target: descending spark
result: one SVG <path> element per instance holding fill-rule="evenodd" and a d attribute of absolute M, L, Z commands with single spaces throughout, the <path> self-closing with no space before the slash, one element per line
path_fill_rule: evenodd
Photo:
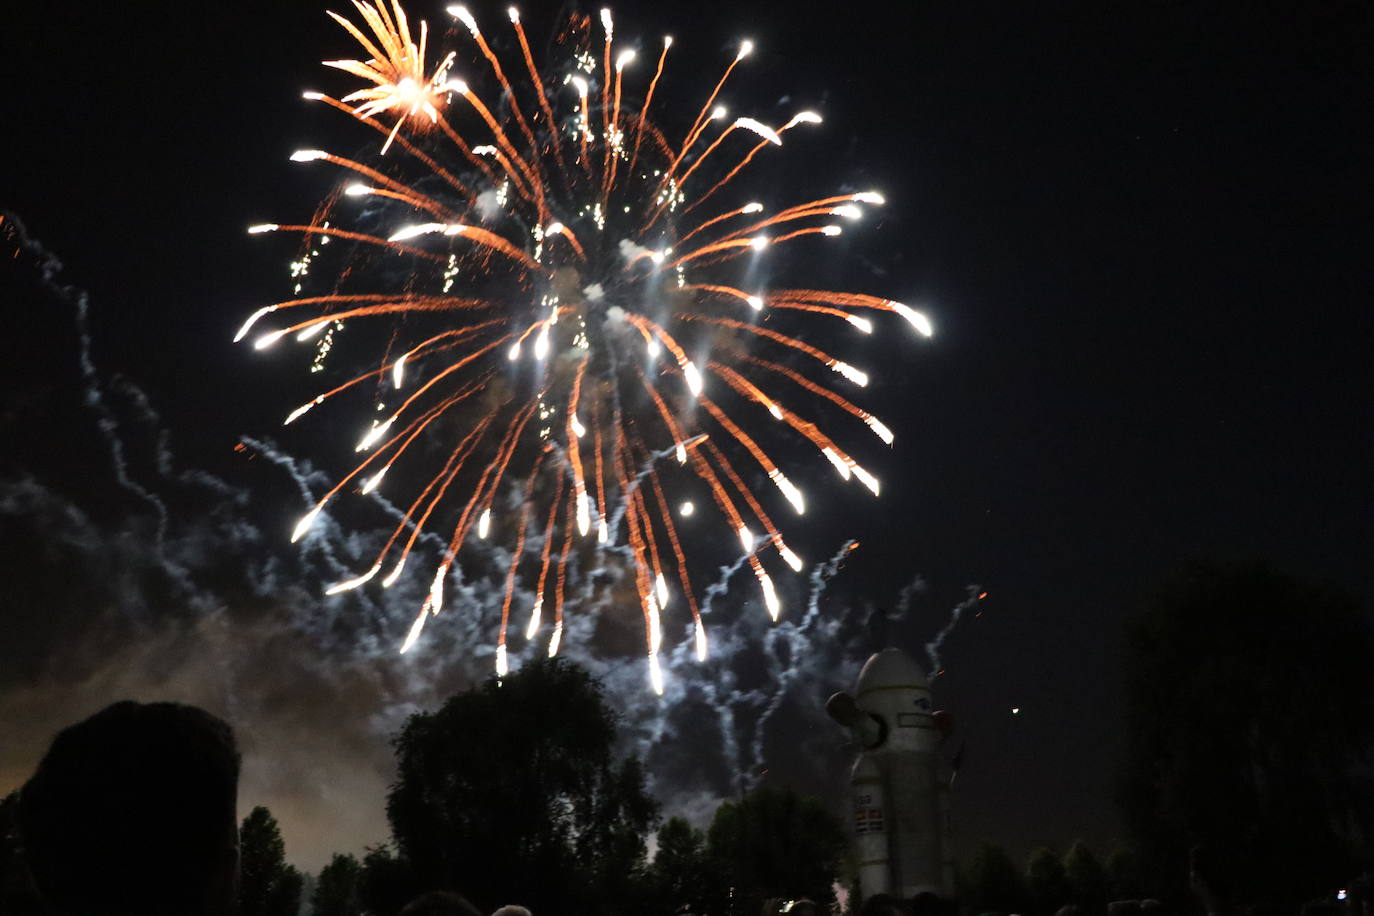
<path fill-rule="evenodd" d="M 888 297 L 777 284 L 778 257 L 818 258 L 843 226 L 864 230 L 868 209 L 886 204 L 877 191 L 803 194 L 797 204 L 765 206 L 741 174 L 791 146 L 793 128 L 822 123 L 819 114 L 802 110 L 780 125 L 726 112 L 745 92 L 733 75 L 755 48 L 747 39 L 716 65 L 714 83 L 686 111 L 666 110 L 658 91 L 673 41 L 665 37 L 651 74 L 615 36 L 612 12 L 574 17 L 560 41 L 568 56 L 540 67 L 514 7 L 500 21 L 516 41 L 490 39 L 471 8 L 451 5 L 453 50 L 434 51 L 427 22 L 411 23 L 398 0 L 354 0 L 355 18 L 329 12 L 361 51 L 325 65 L 358 81 L 337 97 L 312 89 L 303 96 L 344 113 L 380 139 L 375 155 L 350 158 L 308 147 L 290 155 L 307 169 L 337 168 L 341 180 L 308 222 L 252 224 L 250 234 L 294 233 L 302 246 L 292 266 L 293 297 L 255 309 L 234 335 L 259 350 L 300 344 L 314 351 L 313 372 L 336 372 L 331 350 L 344 338 L 350 358 L 373 341 L 384 355 L 316 390 L 285 417 L 288 425 L 326 413 L 335 425 L 350 399 L 370 398 L 355 441 L 355 465 L 294 525 L 291 541 L 304 538 L 335 495 L 374 493 L 383 482 L 405 497 L 393 532 L 366 569 L 325 589 L 329 595 L 396 582 L 436 527 L 449 528 L 443 555 L 417 561 L 434 574 L 400 651 L 413 649 L 429 617 L 443 610 L 445 582 L 476 544 L 512 541 L 510 553 L 476 547 L 504 560 L 505 589 L 494 661 L 498 677 L 509 672 L 508 617 L 529 602 L 523 637 L 533 642 L 548 622 L 546 652 L 557 655 L 584 569 L 617 566 L 638 594 L 651 689 L 665 691 L 664 641 L 675 615 L 690 615 L 692 651 L 705 661 L 709 645 L 694 580 L 737 540 L 769 618 L 779 619 L 788 584 L 774 581 L 776 559 L 798 574 L 804 565 L 768 512 L 784 501 L 792 524 L 807 518 L 805 460 L 880 492 L 879 479 L 856 460 L 851 438 L 893 444 L 893 430 L 842 392 L 871 382 L 847 351 L 894 315 L 925 338 L 934 332 L 926 314 Z M 530 599 L 516 584 L 533 575 L 539 569 Z"/>

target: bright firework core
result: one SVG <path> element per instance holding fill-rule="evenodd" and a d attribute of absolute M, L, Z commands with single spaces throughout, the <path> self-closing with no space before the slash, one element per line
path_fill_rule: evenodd
<path fill-rule="evenodd" d="M 697 494 L 715 504 L 715 518 L 692 518 L 693 527 L 714 526 L 713 546 L 737 540 L 770 617 L 784 610 L 768 566 L 803 569 L 769 510 L 796 517 L 806 512 L 805 496 L 773 458 L 807 452 L 877 495 L 880 483 L 847 451 L 855 437 L 891 444 L 889 427 L 851 400 L 869 376 L 844 358 L 875 325 L 861 313 L 888 312 L 929 336 L 926 317 L 883 296 L 763 284 L 761 266 L 779 246 L 818 248 L 883 198 L 875 192 L 825 193 L 789 206 L 769 208 L 747 196 L 747 173 L 763 167 L 793 128 L 821 121 L 804 110 L 779 127 L 727 114 L 722 93 L 753 43 L 743 42 L 698 109 L 654 115 L 654 97 L 672 42 L 665 39 L 651 75 L 635 76 L 632 52 L 615 48 L 612 13 L 569 18 L 558 38 L 569 58 L 540 69 L 514 10 L 497 54 L 466 7 L 448 8 L 470 39 L 428 69 L 427 24 L 415 35 L 398 2 L 356 5 L 361 23 L 332 15 L 362 47 L 367 59 L 325 62 L 368 84 L 337 99 L 314 90 L 304 96 L 342 111 L 380 135 L 378 154 L 364 162 L 312 149 L 291 158 L 339 168 L 339 187 L 305 224 L 261 223 L 249 232 L 298 232 L 304 245 L 292 268 L 296 297 L 255 311 L 236 339 L 269 314 L 285 319 L 253 341 L 261 349 L 289 335 L 313 343 L 319 373 L 337 339 L 376 344 L 367 370 L 312 392 L 287 423 L 323 404 L 371 402 L 355 448 L 363 459 L 302 517 L 291 539 L 305 537 L 332 497 L 384 487 L 405 514 L 367 571 L 329 587 L 328 593 L 397 582 L 425 532 L 444 537 L 424 604 L 400 647 L 408 651 L 443 604 L 444 586 L 465 544 L 496 539 L 510 548 L 496 654 L 498 674 L 505 674 L 511 613 L 529 615 L 518 631 L 558 652 L 565 609 L 592 600 L 640 609 L 652 687 L 662 692 L 663 613 L 690 615 L 694 650 L 704 660 L 707 648 L 692 564 L 680 535 Z M 517 607 L 517 581 L 533 594 Z"/>

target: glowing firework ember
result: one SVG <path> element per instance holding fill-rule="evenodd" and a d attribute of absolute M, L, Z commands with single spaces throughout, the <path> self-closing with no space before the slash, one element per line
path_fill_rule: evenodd
<path fill-rule="evenodd" d="M 422 534 L 443 523 L 447 541 L 424 602 L 400 649 L 406 652 L 443 605 L 444 584 L 465 543 L 486 538 L 511 544 L 496 652 L 498 674 L 506 671 L 508 630 L 520 571 L 535 581 L 525 638 L 547 633 L 549 654 L 558 651 L 570 570 L 592 553 L 600 566 L 619 563 L 643 616 L 650 682 L 661 693 L 662 614 L 686 605 L 696 654 L 704 659 L 708 647 L 680 525 L 694 512 L 691 491 L 700 490 L 715 506 L 719 541 L 738 539 L 772 618 L 784 611 L 765 562 L 803 567 L 748 479 L 767 480 L 794 515 L 806 512 L 805 496 L 774 459 L 776 449 L 806 449 L 877 494 L 880 484 L 840 443 L 861 434 L 891 444 L 891 429 L 849 399 L 870 376 L 840 357 L 875 328 L 867 314 L 891 312 L 925 336 L 932 332 L 925 315 L 880 296 L 762 284 L 763 263 L 781 247 L 819 246 L 883 198 L 874 192 L 824 194 L 789 206 L 769 207 L 748 198 L 744 172 L 819 116 L 803 111 L 776 127 L 747 116 L 729 119 L 717 100 L 753 44 L 743 42 L 700 107 L 655 121 L 654 97 L 673 42 L 665 38 L 649 79 L 632 77 L 633 52 L 613 48 L 612 14 L 571 17 L 558 37 L 569 59 L 539 70 L 515 9 L 509 11 L 511 58 L 503 62 L 465 7 L 449 7 L 465 46 L 428 67 L 426 23 L 416 40 L 401 6 L 353 2 L 362 24 L 331 14 L 363 48 L 363 59 L 325 62 L 369 84 L 340 98 L 305 93 L 377 131 L 381 155 L 368 163 L 317 150 L 299 151 L 293 160 L 335 165 L 345 177 L 308 224 L 256 224 L 249 232 L 300 232 L 305 250 L 294 266 L 297 297 L 256 310 L 235 339 L 269 315 L 284 321 L 253 339 L 260 350 L 290 335 L 315 342 L 317 371 L 345 323 L 360 322 L 383 351 L 367 371 L 311 396 L 285 419 L 288 424 L 346 393 L 371 392 L 375 409 L 355 443 L 362 460 L 302 517 L 291 538 L 302 538 L 336 494 L 395 488 L 405 515 L 367 570 L 328 588 L 329 593 L 396 582 Z M 324 292 L 306 293 L 307 273 L 326 254 L 340 258 Z M 833 413 L 829 430 L 790 405 Z M 444 443 L 440 462 L 429 462 L 416 442 Z"/>

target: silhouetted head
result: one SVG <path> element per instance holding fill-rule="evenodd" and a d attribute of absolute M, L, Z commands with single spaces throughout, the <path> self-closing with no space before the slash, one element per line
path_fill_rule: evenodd
<path fill-rule="evenodd" d="M 945 916 L 948 910 L 944 901 L 933 892 L 925 891 L 914 896 L 910 903 L 910 910 L 913 916 Z"/>
<path fill-rule="evenodd" d="M 27 862 L 39 891 L 56 912 L 84 916 L 218 916 L 232 912 L 237 902 L 238 842 L 236 807 L 239 758 L 230 726 L 199 708 L 171 703 L 141 704 L 124 700 L 59 733 L 20 796 L 19 825 Z"/>
<path fill-rule="evenodd" d="M 858 912 L 860 916 L 905 916 L 906 911 L 901 901 L 897 898 L 885 893 L 879 893 L 871 896 L 864 901 Z"/>
<path fill-rule="evenodd" d="M 482 916 L 481 912 L 466 899 L 459 894 L 447 891 L 432 891 L 415 898 L 401 910 L 398 916 Z"/>
<path fill-rule="evenodd" d="M 531 911 L 524 907 L 519 905 L 505 905 L 495 911 L 491 916 L 532 916 Z"/>
<path fill-rule="evenodd" d="M 795 901 L 783 911 L 791 916 L 822 916 L 822 910 L 818 904 L 808 899 L 803 898 Z"/>

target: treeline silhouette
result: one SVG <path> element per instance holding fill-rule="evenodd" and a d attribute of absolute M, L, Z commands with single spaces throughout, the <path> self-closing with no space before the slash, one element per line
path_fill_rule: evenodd
<path fill-rule="evenodd" d="M 1341 592 L 1298 582 L 1260 564 L 1191 566 L 1144 603 L 1125 634 L 1125 751 L 1117 777 L 1126 839 L 1103 860 L 1080 842 L 1061 854 L 1037 848 L 1022 867 L 996 845 L 981 843 L 958 868 L 958 902 L 934 898 L 858 900 L 842 824 L 824 802 L 770 785 L 721 804 L 705 831 L 676 816 L 664 821 L 635 756 L 617 753 L 617 719 L 595 677 L 565 660 L 542 660 L 451 698 L 437 710 L 413 715 L 393 740 L 398 772 L 387 798 L 388 839 L 357 856 L 338 853 L 314 880 L 290 867 L 278 825 L 267 808 L 256 808 L 234 829 L 238 755 L 229 726 L 198 709 L 170 704 L 119 703 L 60 733 L 29 783 L 0 802 L 0 914 L 230 914 L 245 916 L 409 916 L 486 913 L 515 902 L 538 914 L 707 914 L 735 916 L 832 912 L 838 886 L 848 888 L 849 911 L 861 914 L 1079 916 L 1374 916 L 1374 638 L 1366 612 Z"/>

